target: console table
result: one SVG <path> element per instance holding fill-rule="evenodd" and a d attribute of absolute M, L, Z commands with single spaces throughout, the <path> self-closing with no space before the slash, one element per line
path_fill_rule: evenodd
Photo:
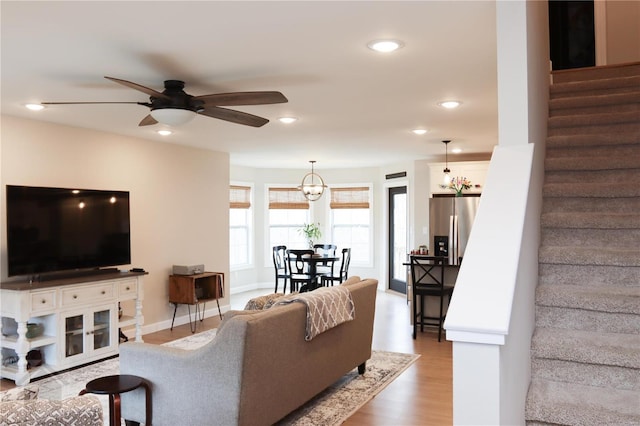
<path fill-rule="evenodd" d="M 119 328 L 135 326 L 135 341 L 142 342 L 142 323 L 143 277 L 147 272 L 122 272 L 115 270 L 98 274 L 31 282 L 27 281 L 3 282 L 0 286 L 2 333 L 1 342 L 3 366 L 1 370 L 1 376 L 15 381 L 17 385 L 25 385 L 32 379 L 118 354 Z M 32 350 L 39 350 L 43 357 L 43 365 L 28 369 L 27 354 Z M 44 331 L 40 336 L 27 336 L 27 324 L 39 324 Z M 118 303 L 131 301 L 125 308 L 122 316 L 118 316 Z"/>
<path fill-rule="evenodd" d="M 178 304 L 188 304 L 189 322 L 192 333 L 195 333 L 196 326 L 199 315 L 199 303 L 203 304 L 202 312 L 200 314 L 200 321 L 204 320 L 204 306 L 207 301 L 214 300 L 216 301 L 220 318 L 222 318 L 219 302 L 219 298 L 224 297 L 224 274 L 219 272 L 204 272 L 204 273 L 189 275 L 170 275 L 169 280 L 169 302 L 174 304 L 174 310 L 171 329 L 173 329 Z M 190 305 L 196 305 L 195 319 L 192 324 L 191 320 Z"/>

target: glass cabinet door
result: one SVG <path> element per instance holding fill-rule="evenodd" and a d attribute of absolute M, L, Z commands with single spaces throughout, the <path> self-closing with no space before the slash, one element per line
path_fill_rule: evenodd
<path fill-rule="evenodd" d="M 85 352 L 84 345 L 84 330 L 86 325 L 84 322 L 84 318 L 82 314 L 68 317 L 65 318 L 65 356 L 69 357 L 84 353 Z"/>
<path fill-rule="evenodd" d="M 111 344 L 110 340 L 111 332 L 110 328 L 111 320 L 111 310 L 109 309 L 98 311 L 93 313 L 93 350 L 107 347 Z"/>

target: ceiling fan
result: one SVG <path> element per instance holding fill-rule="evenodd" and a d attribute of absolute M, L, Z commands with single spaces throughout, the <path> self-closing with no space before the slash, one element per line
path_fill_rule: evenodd
<path fill-rule="evenodd" d="M 150 96 L 149 102 L 42 102 L 42 105 L 83 104 L 136 104 L 145 106 L 151 109 L 150 114 L 143 118 L 139 126 L 153 125 L 159 122 L 170 125 L 177 125 L 186 123 L 198 114 L 239 124 L 255 127 L 260 127 L 268 123 L 268 119 L 244 112 L 220 107 L 224 106 L 255 105 L 273 104 L 289 102 L 282 93 L 274 91 L 235 92 L 193 96 L 184 91 L 185 82 L 178 80 L 165 80 L 164 85 L 164 91 L 160 92 L 150 88 L 125 80 L 105 76 L 105 78 L 146 94 Z"/>

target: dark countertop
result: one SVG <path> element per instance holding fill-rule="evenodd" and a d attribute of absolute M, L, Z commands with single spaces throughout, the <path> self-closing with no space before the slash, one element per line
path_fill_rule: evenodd
<path fill-rule="evenodd" d="M 84 274 L 75 274 L 67 276 L 53 276 L 49 279 L 48 277 L 43 280 L 20 280 L 0 283 L 0 289 L 7 290 L 15 290 L 19 291 L 43 289 L 53 287 L 90 282 L 101 281 L 131 277 L 135 277 L 148 274 L 148 272 L 137 272 L 121 271 L 113 270 L 115 271 L 97 272 L 91 272 Z"/>

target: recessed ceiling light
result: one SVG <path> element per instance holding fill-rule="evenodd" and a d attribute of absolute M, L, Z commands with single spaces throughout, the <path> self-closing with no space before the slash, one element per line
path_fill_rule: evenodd
<path fill-rule="evenodd" d="M 297 119 L 296 117 L 281 117 L 277 119 L 279 120 L 279 121 L 286 124 L 289 124 L 294 122 L 298 120 Z"/>
<path fill-rule="evenodd" d="M 453 153 L 457 154 L 462 152 L 463 151 L 459 148 L 454 148 L 453 150 L 452 148 L 452 153 Z"/>
<path fill-rule="evenodd" d="M 158 130 L 157 133 L 163 136 L 167 136 L 172 134 L 172 131 L 164 129 L 162 130 Z"/>
<path fill-rule="evenodd" d="M 402 42 L 398 40 L 375 40 L 368 43 L 367 46 L 371 49 L 375 51 L 385 53 L 392 52 L 404 46 Z"/>
<path fill-rule="evenodd" d="M 427 130 L 425 129 L 416 129 L 412 130 L 412 132 L 417 135 L 423 135 L 427 133 Z"/>
<path fill-rule="evenodd" d="M 451 109 L 456 108 L 462 104 L 462 102 L 458 101 L 451 100 L 447 101 L 439 102 L 438 105 L 448 109 Z"/>
<path fill-rule="evenodd" d="M 33 104 L 29 103 L 31 104 L 26 104 L 25 107 L 33 111 L 39 111 L 45 108 L 44 107 L 44 106 L 40 104 Z"/>

